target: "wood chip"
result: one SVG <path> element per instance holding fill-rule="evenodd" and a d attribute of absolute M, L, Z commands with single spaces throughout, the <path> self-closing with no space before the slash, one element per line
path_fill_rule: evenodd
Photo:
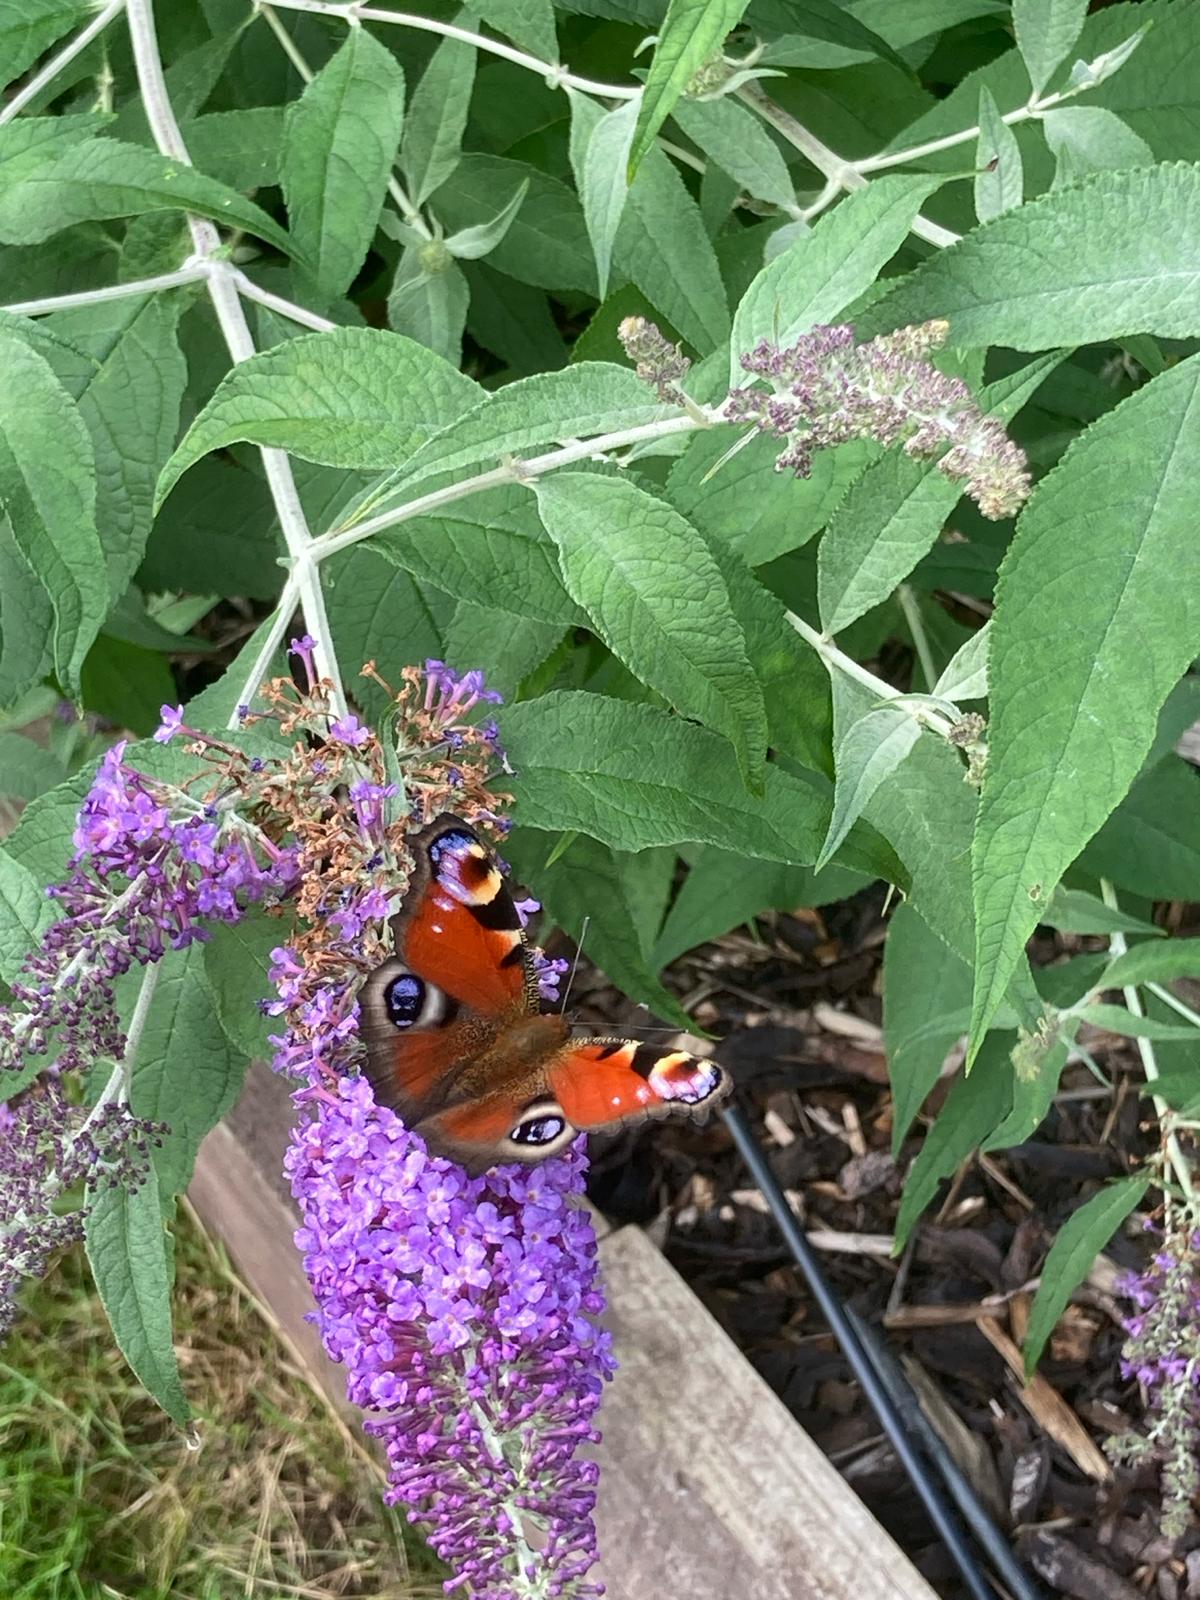
<path fill-rule="evenodd" d="M 1021 1351 L 993 1317 L 981 1317 L 976 1325 L 1005 1361 L 1018 1381 L 1017 1393 L 1023 1404 L 1044 1432 L 1064 1449 L 1083 1473 L 1101 1482 L 1112 1481 L 1112 1467 L 1069 1405 L 1045 1378 L 1038 1373 L 1027 1383 L 1024 1378 L 1024 1366 Z"/>
<path fill-rule="evenodd" d="M 956 1464 L 979 1495 L 995 1520 L 1003 1524 L 1006 1508 L 1000 1477 L 990 1449 L 984 1438 L 965 1423 L 927 1371 L 915 1357 L 902 1353 L 900 1361 L 908 1381 L 926 1417 Z"/>
<path fill-rule="evenodd" d="M 860 1046 L 884 1052 L 882 1029 L 876 1024 L 851 1012 L 842 1011 L 825 1001 L 816 1001 L 812 1008 L 812 1017 L 824 1031 L 855 1040 Z"/>
<path fill-rule="evenodd" d="M 793 1130 L 779 1113 L 772 1108 L 768 1108 L 764 1114 L 764 1126 L 778 1147 L 785 1148 L 795 1142 L 796 1136 Z"/>

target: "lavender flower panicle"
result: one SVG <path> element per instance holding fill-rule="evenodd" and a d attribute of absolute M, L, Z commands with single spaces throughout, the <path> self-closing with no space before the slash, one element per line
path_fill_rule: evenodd
<path fill-rule="evenodd" d="M 1126 1336 L 1121 1367 L 1123 1377 L 1137 1381 L 1144 1400 L 1145 1432 L 1127 1433 L 1109 1440 L 1105 1448 L 1115 1461 L 1130 1465 L 1149 1460 L 1162 1463 L 1163 1534 L 1179 1538 L 1192 1524 L 1194 1499 L 1200 1491 L 1200 1230 L 1186 1220 L 1167 1234 L 1142 1274 L 1125 1274 L 1117 1288 L 1133 1308 L 1123 1322 Z"/>
<path fill-rule="evenodd" d="M 320 1101 L 316 1119 L 298 1128 L 285 1164 L 304 1217 L 297 1239 L 319 1308 L 317 1319 L 328 1354 L 348 1367 L 348 1398 L 375 1415 L 365 1426 L 385 1444 L 391 1480 L 386 1499 L 410 1506 L 410 1520 L 429 1524 L 431 1546 L 457 1574 L 447 1592 L 467 1584 L 478 1600 L 598 1596 L 603 1590 L 585 1578 L 595 1559 L 593 1515 L 598 1468 L 575 1451 L 599 1439 L 593 1425 L 604 1380 L 614 1369 L 607 1336 L 590 1319 L 604 1307 L 595 1283 L 596 1245 L 588 1214 L 578 1206 L 585 1162 L 579 1149 L 533 1170 L 509 1167 L 471 1181 L 453 1163 L 431 1155 L 388 1108 L 376 1105 L 364 1078 L 343 1078 L 331 1103 Z"/>
<path fill-rule="evenodd" d="M 634 363 L 638 378 L 654 386 L 660 398 L 665 402 L 681 404 L 683 399 L 679 384 L 690 369 L 691 363 L 682 353 L 680 346 L 671 344 L 654 323 L 640 316 L 631 316 L 624 319 L 618 327 L 618 337 L 627 356 Z"/>
<path fill-rule="evenodd" d="M 868 438 L 888 447 L 902 442 L 907 454 L 924 459 L 947 447 L 936 465 L 947 477 L 963 481 L 964 491 L 993 519 L 1013 515 L 1031 492 L 1027 461 L 996 418 L 982 414 L 963 381 L 943 374 L 925 358 L 943 343 L 949 326 L 941 321 L 902 329 L 857 346 L 851 325 L 816 326 L 786 349 L 763 340 L 740 360 L 747 372 L 769 383 L 770 391 L 756 385 L 732 390 L 723 412 L 728 421 L 748 421 L 788 442 L 776 461 L 776 469 L 807 478 L 815 452 L 853 439 Z"/>

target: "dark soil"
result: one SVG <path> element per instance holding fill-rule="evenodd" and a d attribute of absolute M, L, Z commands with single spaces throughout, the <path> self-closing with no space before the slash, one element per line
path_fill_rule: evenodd
<path fill-rule="evenodd" d="M 1121 1330 L 1110 1265 L 1077 1291 L 1056 1330 L 1039 1370 L 1048 1385 L 1032 1408 L 984 1325 L 1020 1345 L 1038 1272 L 1058 1226 L 1107 1179 L 1130 1171 L 1149 1147 L 1138 1057 L 1130 1041 L 1095 1033 L 1088 1046 L 1115 1086 L 1105 1091 L 1083 1064 L 1067 1067 L 1050 1115 L 1026 1144 L 964 1165 L 943 1189 L 898 1261 L 887 1254 L 905 1172 L 946 1089 L 944 1079 L 897 1163 L 891 1157 L 891 1099 L 881 1037 L 880 967 L 885 926 L 882 891 L 871 890 L 827 910 L 770 915 L 678 961 L 666 977 L 718 1044 L 778 1179 L 797 1196 L 808 1229 L 868 1238 L 867 1249 L 822 1249 L 822 1264 L 841 1300 L 879 1329 L 932 1409 L 944 1444 L 1047 1592 L 1090 1600 L 1200 1597 L 1200 1535 L 1172 1544 L 1159 1536 L 1156 1475 L 1092 1476 L 1106 1438 L 1136 1425 L 1141 1412 L 1138 1388 L 1120 1376 Z M 642 1223 L 759 1372 L 943 1597 L 955 1600 L 966 1592 L 763 1207 L 725 1128 L 717 1121 L 702 1129 L 662 1124 L 633 1131 L 594 1151 L 591 1198 L 615 1220 Z M 608 1030 L 652 1021 L 583 964 L 571 1009 Z M 1105 945 L 1043 931 L 1035 961 Z M 1115 1267 L 1138 1267 L 1147 1248 L 1138 1237 L 1117 1236 L 1105 1254 Z M 1066 1420 L 1071 1449 L 1045 1431 L 1048 1409 Z"/>

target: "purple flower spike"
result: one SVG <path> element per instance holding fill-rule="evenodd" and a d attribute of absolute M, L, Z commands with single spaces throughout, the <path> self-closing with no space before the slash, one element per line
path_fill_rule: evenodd
<path fill-rule="evenodd" d="M 176 733 L 183 730 L 183 706 L 173 707 L 165 704 L 160 707 L 161 724 L 153 736 L 155 742 L 165 743 L 170 741 Z"/>
<path fill-rule="evenodd" d="M 614 1370 L 608 1336 L 590 1320 L 604 1308 L 596 1283 L 596 1244 L 588 1215 L 578 1204 L 585 1162 L 579 1149 L 532 1169 L 508 1167 L 474 1180 L 427 1148 L 388 1108 L 377 1106 L 365 1079 L 345 1078 L 335 1099 L 317 1101 L 315 1118 L 295 1131 L 286 1167 L 303 1214 L 297 1238 L 318 1305 L 317 1322 L 330 1357 L 347 1365 L 349 1398 L 375 1415 L 366 1428 L 384 1441 L 389 1467 L 388 1502 L 407 1504 L 411 1519 L 429 1525 L 431 1547 L 456 1570 L 447 1592 L 466 1582 L 476 1600 L 515 1600 L 536 1597 L 589 1600 L 603 1590 L 587 1576 L 596 1559 L 593 1514 L 598 1468 L 575 1453 L 598 1438 L 593 1425 L 604 1383 Z"/>

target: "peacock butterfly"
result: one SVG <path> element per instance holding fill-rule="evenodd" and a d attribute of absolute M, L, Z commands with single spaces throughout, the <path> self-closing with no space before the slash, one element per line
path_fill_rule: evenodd
<path fill-rule="evenodd" d="M 685 1052 L 621 1038 L 575 1037 L 565 1016 L 543 1012 L 516 906 L 493 854 L 466 821 L 446 812 L 412 838 L 416 866 L 401 911 L 390 921 L 395 954 L 368 975 L 361 998 L 368 1071 L 377 1100 L 388 1105 L 438 1153 L 454 1159 L 474 1176 L 506 1161 L 533 1165 L 559 1152 L 582 1131 L 595 1131 L 650 1118 L 686 1116 L 699 1121 L 730 1092 L 731 1080 L 719 1064 Z"/>

